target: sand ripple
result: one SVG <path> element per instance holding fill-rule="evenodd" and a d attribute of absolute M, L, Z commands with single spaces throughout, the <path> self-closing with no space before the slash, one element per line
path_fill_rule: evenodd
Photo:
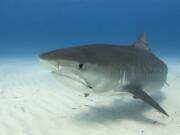
<path fill-rule="evenodd" d="M 55 80 L 48 70 L 47 70 L 35 60 L 29 59 L 22 60 L 3 60 L 0 64 L 0 135 L 75 135 L 120 135 L 118 134 L 129 135 L 143 134 L 150 135 L 154 134 L 161 135 L 170 135 L 168 134 L 178 135 L 180 132 L 180 77 L 180 62 L 169 62 L 169 71 L 170 73 L 168 79 L 169 87 L 165 86 L 161 91 L 154 94 L 155 98 L 160 101 L 162 106 L 166 109 L 170 116 L 169 118 L 165 117 L 159 113 L 144 104 L 140 101 L 136 101 L 128 97 L 112 98 L 93 96 L 86 98 L 80 93 L 72 90 Z"/>

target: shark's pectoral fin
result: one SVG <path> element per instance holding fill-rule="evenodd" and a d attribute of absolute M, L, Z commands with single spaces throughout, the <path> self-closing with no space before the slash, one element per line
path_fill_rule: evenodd
<path fill-rule="evenodd" d="M 132 94 L 133 94 L 133 97 L 138 98 L 142 100 L 156 109 L 160 112 L 167 116 L 169 116 L 163 108 L 152 98 L 144 91 L 139 88 L 140 87 L 135 86 L 133 87 L 132 85 L 131 87 L 127 87 L 128 91 Z"/>

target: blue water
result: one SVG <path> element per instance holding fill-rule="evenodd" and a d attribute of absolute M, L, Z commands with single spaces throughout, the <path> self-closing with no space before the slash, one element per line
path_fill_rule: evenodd
<path fill-rule="evenodd" d="M 140 0 L 136 1 L 130 0 L 0 0 L 0 57 L 36 56 L 41 52 L 53 49 L 77 45 L 81 44 L 98 43 L 127 44 L 131 44 L 136 39 L 140 32 L 147 32 L 150 47 L 156 54 L 166 56 L 179 57 L 180 47 L 180 0 L 148 0 L 150 1 Z"/>
<path fill-rule="evenodd" d="M 0 116 L 0 135 L 30 135 L 41 134 L 45 135 L 56 134 L 60 135 L 99 134 L 101 135 L 106 134 L 112 135 L 117 134 L 130 134 L 128 135 L 151 134 L 154 130 L 156 135 L 168 134 L 177 135 L 180 131 L 180 70 L 180 0 L 0 0 Z M 148 37 L 149 46 L 154 53 L 164 60 L 168 67 L 168 76 L 167 80 L 168 86 L 165 85 L 161 91 L 157 91 L 153 97 L 168 113 L 171 117 L 165 117 L 154 109 L 142 102 L 128 97 L 112 97 L 113 103 L 108 97 L 90 95 L 90 97 L 84 98 L 83 93 L 79 93 L 74 89 L 68 89 L 69 84 L 75 86 L 75 82 L 71 81 L 67 85 L 60 81 L 55 80 L 49 70 L 40 65 L 37 58 L 40 53 L 54 49 L 86 44 L 97 43 L 107 43 L 121 45 L 131 45 L 137 38 L 141 32 L 146 32 Z"/>

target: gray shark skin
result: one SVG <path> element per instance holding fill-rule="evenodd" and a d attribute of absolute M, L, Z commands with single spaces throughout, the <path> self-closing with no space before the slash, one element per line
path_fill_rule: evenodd
<path fill-rule="evenodd" d="M 95 44 L 73 47 L 60 49 L 41 54 L 40 56 L 40 60 L 47 64 L 55 75 L 61 77 L 81 83 L 86 89 L 83 91 L 86 95 L 86 96 L 92 93 L 97 94 L 106 94 L 118 96 L 124 93 L 128 93 L 132 94 L 134 98 L 138 98 L 142 100 L 156 109 L 160 112 L 168 116 L 168 115 L 164 109 L 147 94 L 149 91 L 157 90 L 162 88 L 166 82 L 167 75 L 168 69 L 165 63 L 155 56 L 149 48 L 147 42 L 145 33 L 141 33 L 138 39 L 132 45 L 128 46 L 127 45 L 123 46 L 107 44 Z"/>

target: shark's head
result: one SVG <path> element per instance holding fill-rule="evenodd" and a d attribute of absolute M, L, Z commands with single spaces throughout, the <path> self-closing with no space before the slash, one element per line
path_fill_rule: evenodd
<path fill-rule="evenodd" d="M 87 48 L 85 47 L 71 47 L 73 48 L 69 48 L 61 49 L 44 53 L 39 56 L 41 61 L 48 67 L 49 67 L 53 74 L 57 76 L 69 80 L 67 80 L 69 84 L 67 85 L 70 85 L 71 81 L 75 81 L 84 86 L 85 88 L 86 86 L 86 91 L 82 91 L 84 92 L 88 92 L 88 93 L 92 92 L 93 88 L 96 84 L 101 85 L 102 82 L 105 83 L 107 78 L 104 77 L 105 70 L 103 66 L 101 69 L 101 66 L 97 64 L 95 58 L 91 57 L 93 56 L 92 54 L 88 55 L 88 53 L 94 53 L 92 52 L 88 52 Z M 101 77 L 101 83 L 100 81 L 99 77 L 100 79 Z M 103 77 L 104 79 L 104 80 L 102 79 Z"/>
<path fill-rule="evenodd" d="M 83 58 L 81 57 L 83 57 L 81 52 L 82 51 L 78 49 L 64 48 L 66 49 L 61 49 L 44 53 L 39 56 L 41 61 L 47 64 L 51 69 L 53 71 L 59 70 L 64 67 L 69 69 L 69 68 L 73 69 L 77 68 L 77 70 L 82 69 L 84 68 L 84 64 L 82 60 Z"/>

